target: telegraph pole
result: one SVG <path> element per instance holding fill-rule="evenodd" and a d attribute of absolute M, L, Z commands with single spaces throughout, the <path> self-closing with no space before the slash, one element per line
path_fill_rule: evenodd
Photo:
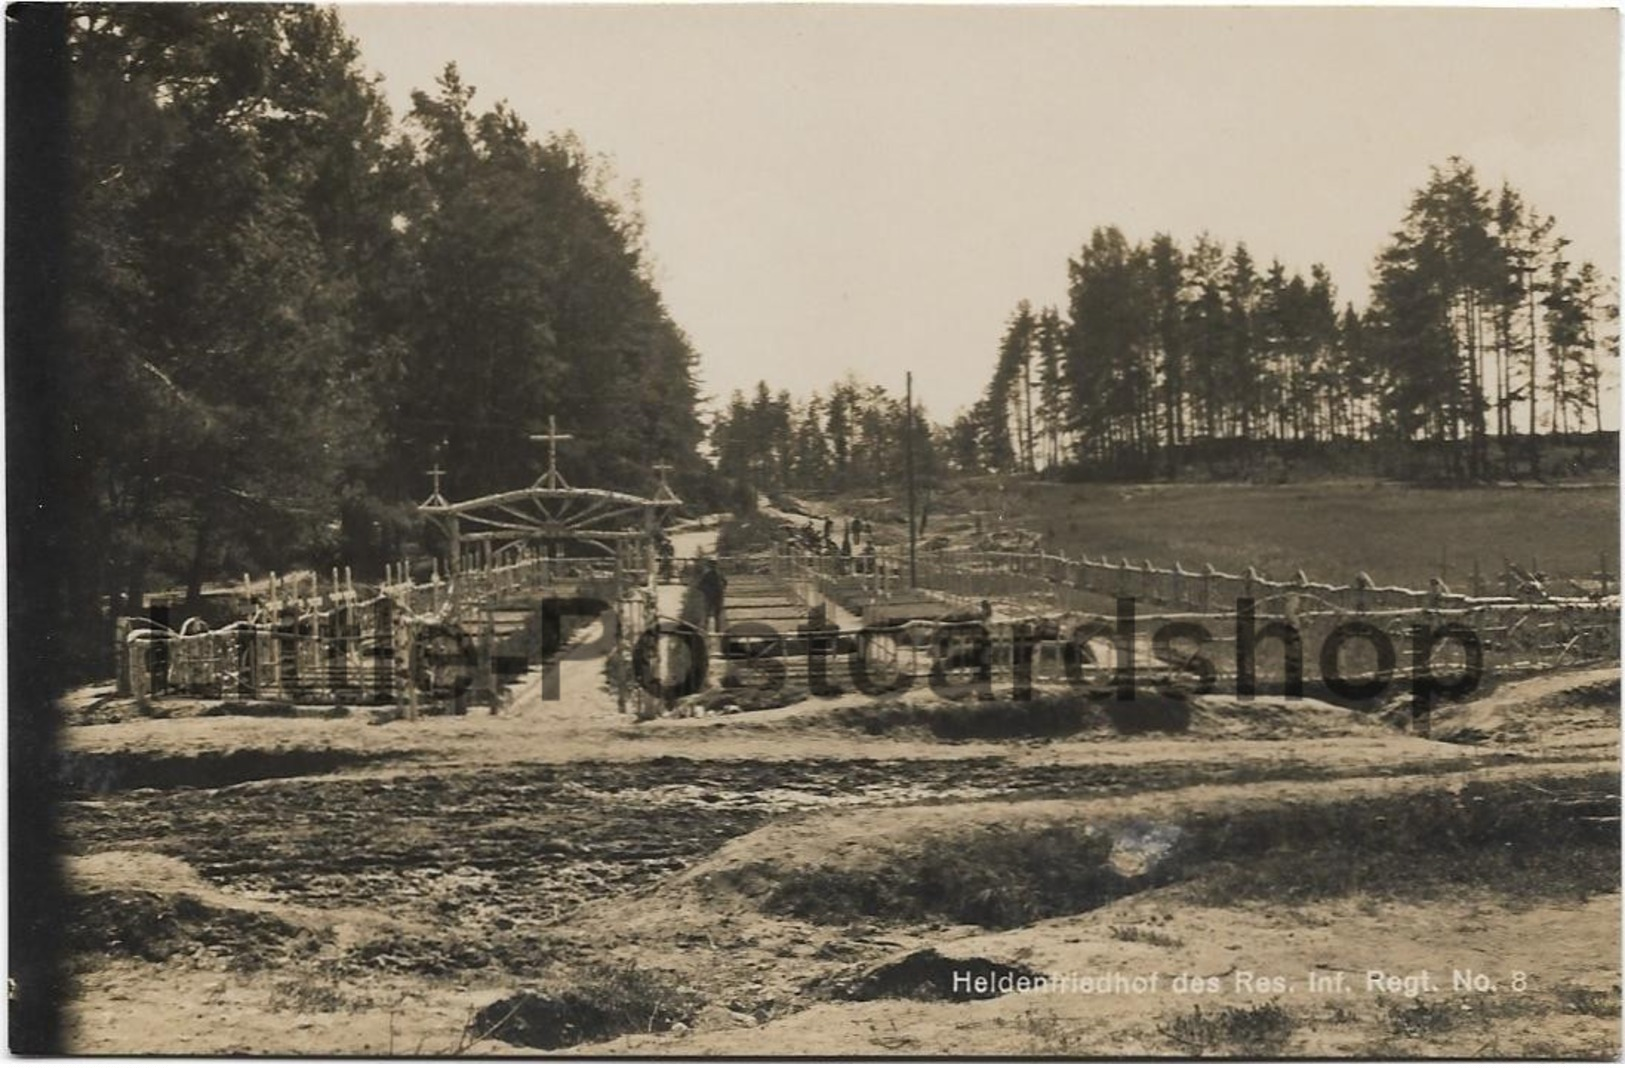
<path fill-rule="evenodd" d="M 907 485 L 908 530 L 909 540 L 909 567 L 910 589 L 917 589 L 917 518 L 915 506 L 914 441 L 914 417 L 912 399 L 912 372 L 906 372 L 905 466 Z"/>

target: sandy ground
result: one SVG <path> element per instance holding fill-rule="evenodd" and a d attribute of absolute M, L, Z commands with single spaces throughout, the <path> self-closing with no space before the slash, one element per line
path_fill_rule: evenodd
<path fill-rule="evenodd" d="M 1520 857 L 1487 857 L 1489 876 L 1457 875 L 1415 893 L 1380 881 L 1307 894 L 1215 896 L 1205 869 L 1159 882 L 1148 859 L 1112 900 L 999 929 L 936 915 L 807 916 L 776 904 L 775 891 L 808 874 L 882 879 L 940 862 L 939 844 L 1106 827 L 1120 845 L 1134 835 L 1264 815 L 1263 823 L 1371 804 L 1377 821 L 1438 799 L 1507 790 L 1553 810 L 1585 800 L 1619 770 L 1618 666 L 1527 679 L 1435 714 L 1432 739 L 1407 735 L 1371 716 L 1310 702 L 1201 698 L 1185 732 L 947 741 L 918 726 L 874 735 L 852 726 L 858 695 L 817 700 L 757 714 L 637 723 L 617 713 L 596 660 L 563 661 L 559 701 L 542 700 L 540 675 L 525 680 L 501 713 L 382 722 L 364 709 L 331 719 L 196 715 L 206 708 L 175 705 L 172 717 L 77 725 L 66 732 L 68 874 L 81 902 L 73 928 L 73 1051 L 88 1053 L 535 1053 L 539 1047 L 489 1006 L 522 990 L 574 1022 L 560 1049 L 645 1055 L 896 1054 L 1614 1057 L 1619 1048 L 1618 822 L 1612 823 L 1612 885 L 1519 879 Z M 1121 977 L 1157 986 L 1136 991 L 1033 991 L 957 1003 L 907 990 L 851 1001 L 844 987 L 924 950 L 1052 975 Z M 1254 859 L 1280 866 L 1344 863 L 1321 845 L 1283 838 Z M 570 992 L 601 1006 L 626 1002 L 644 1016 L 594 1030 Z M 1176 976 L 1211 981 L 1214 989 L 1175 989 Z M 1371 989 L 1373 970 L 1395 978 L 1396 989 Z M 1532 852 L 1531 870 L 1564 872 Z"/>

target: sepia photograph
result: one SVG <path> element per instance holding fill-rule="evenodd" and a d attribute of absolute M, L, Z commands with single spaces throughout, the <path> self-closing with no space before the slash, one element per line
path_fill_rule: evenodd
<path fill-rule="evenodd" d="M 414 1058 L 448 1057 L 1618 1061 L 1621 1055 L 1620 12 L 1611 8 L 759 3 L 84 3 L 13 3 L 6 17 L 6 409 L 10 1049 L 16 1054 Z"/>

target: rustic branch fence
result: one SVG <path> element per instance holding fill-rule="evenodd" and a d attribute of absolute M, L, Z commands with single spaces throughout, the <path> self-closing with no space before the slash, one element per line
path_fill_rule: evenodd
<path fill-rule="evenodd" d="M 1508 592 L 1488 596 L 1454 593 L 1437 579 L 1425 590 L 1379 585 L 1363 573 L 1347 584 L 1315 582 L 1301 572 L 1290 580 L 1272 580 L 1251 569 L 1237 576 L 1206 566 L 1198 570 L 1092 558 L 1071 559 L 1055 553 L 959 550 L 928 551 L 917 554 L 918 589 L 904 592 L 908 565 L 902 552 L 888 547 L 867 558 L 812 553 L 792 544 L 774 555 L 784 573 L 857 612 L 863 605 L 906 597 L 930 597 L 966 611 L 985 601 L 999 601 L 1007 614 L 1030 618 L 985 626 L 989 648 L 1001 672 L 1010 671 L 1020 628 L 1037 622 L 1048 632 L 1065 631 L 1067 622 L 1112 617 L 1119 599 L 1134 601 L 1137 629 L 1149 636 L 1170 623 L 1197 624 L 1210 636 L 1199 651 L 1217 663 L 1221 679 L 1233 668 L 1239 601 L 1251 601 L 1260 626 L 1275 620 L 1290 622 L 1310 655 L 1308 671 L 1315 670 L 1314 650 L 1322 649 L 1338 629 L 1357 619 L 1380 629 L 1398 649 L 1406 649 L 1419 628 L 1469 630 L 1481 644 L 1486 670 L 1519 673 L 1618 659 L 1620 646 L 1620 609 L 1617 582 L 1603 561 L 1587 596 L 1553 597 L 1530 581 L 1530 573 L 1512 564 L 1498 582 Z M 1065 633 L 1037 642 L 1041 677 L 1056 670 L 1061 654 L 1049 646 L 1066 641 Z M 1403 662 L 1395 670 L 1405 674 L 1413 665 Z M 1361 670 L 1359 655 L 1350 669 Z"/>
<path fill-rule="evenodd" d="M 487 675 L 493 658 L 503 653 L 491 613 L 507 603 L 537 608 L 545 596 L 597 597 L 616 604 L 617 568 L 604 558 L 560 558 L 518 548 L 488 557 L 468 556 L 454 574 L 443 573 L 439 560 L 417 567 L 428 576 L 416 579 L 410 561 L 387 565 L 384 581 L 376 586 L 355 585 L 348 572 L 334 572 L 329 583 L 309 573 L 289 579 L 273 574 L 257 584 L 246 576 L 238 599 L 247 617 L 216 628 L 194 616 L 174 628 L 147 618 L 120 618 L 115 638 L 118 693 L 136 698 L 169 695 L 308 703 L 374 704 L 444 698 L 434 658 L 468 659 L 470 644 Z M 645 612 L 640 600 L 637 607 L 616 605 L 633 634 L 643 625 Z M 538 628 L 526 627 L 514 644 L 534 644 Z M 425 651 L 424 646 L 438 641 L 458 647 Z"/>

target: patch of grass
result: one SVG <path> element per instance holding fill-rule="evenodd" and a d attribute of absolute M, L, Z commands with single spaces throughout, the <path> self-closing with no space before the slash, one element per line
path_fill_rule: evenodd
<path fill-rule="evenodd" d="M 1152 880 L 1120 874 L 1107 863 L 1112 847 L 1111 836 L 1090 828 L 1053 825 L 1022 829 L 991 827 L 960 834 L 939 836 L 911 854 L 894 856 L 877 868 L 855 870 L 825 865 L 794 870 L 781 876 L 764 903 L 769 910 L 820 923 L 846 923 L 864 917 L 908 922 L 936 920 L 1001 929 L 1019 927 L 1048 917 L 1089 911 L 1144 887 Z"/>
<path fill-rule="evenodd" d="M 380 933 L 346 950 L 332 965 L 337 974 L 347 977 L 387 974 L 423 975 L 437 977 L 465 977 L 473 973 L 540 974 L 557 965 L 561 955 L 560 943 L 548 933 L 531 930 L 500 930 L 474 937 L 449 926 L 436 936 L 400 931 Z"/>
<path fill-rule="evenodd" d="M 703 1003 L 698 994 L 661 973 L 622 966 L 553 991 L 523 991 L 488 1005 L 475 1014 L 460 1045 L 463 1049 L 492 1038 L 514 1045 L 540 1049 L 554 1049 L 607 1040 L 623 1034 L 666 1032 L 678 1023 L 690 1024 Z"/>
<path fill-rule="evenodd" d="M 872 969 L 853 979 L 835 981 L 830 985 L 834 996 L 844 1000 L 866 1001 L 895 998 L 916 1000 L 961 1002 L 990 999 L 1020 990 L 1043 977 L 1023 965 L 980 957 L 948 958 L 930 947 Z"/>
<path fill-rule="evenodd" d="M 880 702 L 837 709 L 830 715 L 837 725 L 873 736 L 922 731 L 944 741 L 1066 737 L 1089 732 L 1143 733 L 1156 731 L 1177 733 L 1189 727 L 1189 704 L 1177 695 L 1142 693 L 1133 702 L 1121 702 L 1108 695 L 1068 694 L 1046 695 L 1023 701 L 995 699 L 923 704 Z"/>
<path fill-rule="evenodd" d="M 1060 737 L 1107 726 L 1099 706 L 1085 698 L 1067 695 L 1041 698 L 1026 702 L 1004 701 L 974 701 L 951 703 L 915 704 L 892 702 L 854 706 L 836 710 L 831 717 L 840 726 L 876 736 L 896 733 L 923 731 L 943 740 L 990 739 L 1024 737 Z"/>
<path fill-rule="evenodd" d="M 1200 1006 L 1166 1020 L 1158 1026 L 1158 1032 L 1190 1056 L 1200 1056 L 1212 1050 L 1238 1056 L 1269 1056 L 1279 1054 L 1298 1026 L 1296 1017 L 1274 1000 L 1264 1005 L 1248 1007 L 1228 1007 L 1217 1012 L 1205 1013 Z"/>
<path fill-rule="evenodd" d="M 270 913 L 214 906 L 188 894 L 164 894 L 142 890 L 108 890 L 75 895 L 69 901 L 66 949 L 75 957 L 101 955 L 136 958 L 156 963 L 195 955 L 199 950 L 229 960 L 236 971 L 254 971 L 284 959 L 295 945 L 309 951 L 314 933 Z"/>
<path fill-rule="evenodd" d="M 679 703 L 676 715 L 680 718 L 685 714 L 692 715 L 702 710 L 727 714 L 769 710 L 793 705 L 806 700 L 810 694 L 805 687 L 789 683 L 775 687 L 741 686 L 737 687 L 717 686 L 685 699 Z"/>
<path fill-rule="evenodd" d="M 1419 998 L 1414 998 L 1407 1002 L 1390 1002 L 1383 1005 L 1388 1029 L 1395 1035 L 1408 1038 L 1429 1038 L 1455 1029 L 1462 1021 L 1462 1014 L 1458 1006 L 1445 1001 L 1429 1001 Z"/>
<path fill-rule="evenodd" d="M 1485 886 L 1522 900 L 1578 899 L 1619 889 L 1618 782 L 1606 776 L 1587 776 L 1580 779 L 1470 784 L 1458 791 L 1444 789 L 1395 797 L 1370 797 L 1195 818 L 1187 823 L 1179 861 L 1193 880 L 1192 895 L 1205 903 L 1228 904 L 1238 900 L 1300 901 L 1359 893 L 1379 897 L 1429 897 L 1463 886 Z"/>
<path fill-rule="evenodd" d="M 1518 1057 L 1533 1060 L 1561 1060 L 1573 1062 L 1619 1062 L 1621 1049 L 1616 1045 L 1593 1047 L 1564 1047 L 1552 1042 L 1540 1041 L 1526 1044 L 1518 1050 Z M 1503 1056 L 1498 1049 L 1487 1053 L 1475 1052 L 1474 1057 Z"/>
<path fill-rule="evenodd" d="M 1333 1005 L 1326 1017 L 1326 1022 L 1336 1025 L 1344 1025 L 1358 1022 L 1360 1016 L 1345 1007 Z"/>
<path fill-rule="evenodd" d="M 1009 523 L 1043 534 L 1047 548 L 1067 553 L 1199 568 L 1206 563 L 1237 575 L 1251 564 L 1270 577 L 1284 578 L 1303 568 L 1312 579 L 1343 584 L 1365 569 L 1380 583 L 1426 588 L 1427 580 L 1441 572 L 1452 588 L 1465 589 L 1475 558 L 1489 580 L 1507 557 L 1561 576 L 1588 576 L 1596 569 L 1599 551 L 1615 556 L 1620 518 L 1619 492 L 1614 486 L 1425 488 L 1372 481 L 1332 481 L 1280 486 L 1164 484 L 1130 485 L 1074 485 L 1006 479 L 1003 493 L 994 481 L 964 481 L 942 497 L 960 505 L 1009 516 Z"/>
<path fill-rule="evenodd" d="M 1185 944 L 1181 939 L 1151 928 L 1138 925 L 1121 926 L 1115 925 L 1110 928 L 1111 936 L 1118 941 L 1147 944 L 1164 948 L 1179 948 Z"/>
<path fill-rule="evenodd" d="M 1622 1007 L 1618 986 L 1610 990 L 1600 990 L 1573 985 L 1566 985 L 1556 989 L 1557 1003 L 1565 1013 L 1593 1016 L 1606 1019 L 1616 1019 L 1620 1016 Z"/>
<path fill-rule="evenodd" d="M 343 958 L 342 965 L 347 971 L 378 972 L 440 976 L 483 969 L 499 962 L 494 952 L 455 936 L 439 937 L 394 932 L 379 935 L 351 948 Z"/>
<path fill-rule="evenodd" d="M 352 993 L 340 983 L 330 978 L 312 975 L 307 975 L 276 980 L 273 984 L 269 1008 L 271 1012 L 303 1014 L 348 1012 L 353 1010 L 371 1008 L 375 1003 L 369 995 Z"/>
<path fill-rule="evenodd" d="M 1569 688 L 1542 699 L 1535 707 L 1539 709 L 1596 708 L 1618 709 L 1621 699 L 1621 678 L 1615 677 L 1607 680 Z"/>
<path fill-rule="evenodd" d="M 1034 1047 L 1026 1052 L 1035 1056 L 1079 1058 L 1085 1052 L 1079 1036 L 1050 1008 L 1042 1013 L 1037 1010 L 1029 1010 L 1017 1019 L 1021 1029 L 1034 1038 Z"/>
<path fill-rule="evenodd" d="M 58 778 L 70 793 L 95 795 L 140 789 L 215 788 L 259 780 L 326 774 L 343 769 L 379 763 L 405 755 L 404 751 L 368 752 L 331 748 L 297 748 L 293 749 L 244 749 L 175 753 L 151 750 L 65 751 L 59 757 Z"/>
<path fill-rule="evenodd" d="M 199 715 L 207 717 L 300 718 L 331 719 L 347 718 L 351 711 L 343 705 L 323 706 L 299 706 L 289 702 L 275 701 L 224 700 L 201 711 Z"/>
<path fill-rule="evenodd" d="M 768 864 L 735 874 L 755 886 L 767 910 L 819 923 L 838 924 L 872 919 L 907 922 L 942 921 L 1001 929 L 1088 911 L 1132 893 L 1178 881 L 1190 884 L 1186 893 L 1203 904 L 1228 905 L 1240 900 L 1294 902 L 1358 894 L 1375 903 L 1386 898 L 1422 899 L 1466 886 L 1484 887 L 1518 900 L 1578 899 L 1618 889 L 1617 783 L 1604 775 L 1533 782 L 1479 783 L 1391 797 L 1353 798 L 1193 816 L 1176 825 L 1151 827 L 1162 844 L 1147 863 L 1127 868 L 1114 854 L 1114 832 L 1109 829 L 1064 824 L 996 825 L 941 832 L 889 850 L 859 867 L 833 861 L 787 870 Z M 1123 827 L 1119 844 L 1146 838 L 1148 830 Z"/>

